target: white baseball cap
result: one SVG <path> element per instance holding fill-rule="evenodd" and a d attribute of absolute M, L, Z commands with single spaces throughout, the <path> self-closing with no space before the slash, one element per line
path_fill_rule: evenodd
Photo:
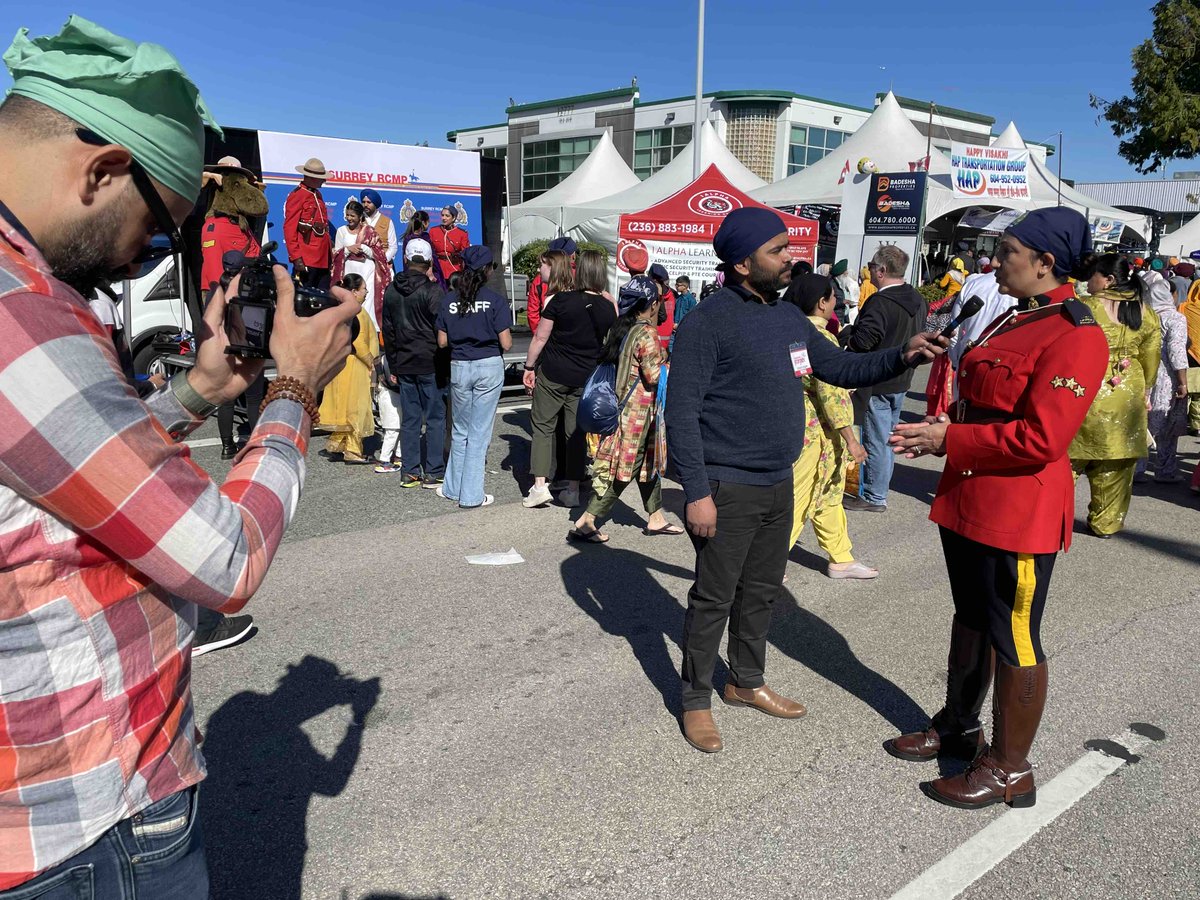
<path fill-rule="evenodd" d="M 426 240 L 419 238 L 414 238 L 409 241 L 404 250 L 404 258 L 406 262 L 419 258 L 425 262 L 431 262 L 433 259 L 433 251 L 430 243 Z"/>

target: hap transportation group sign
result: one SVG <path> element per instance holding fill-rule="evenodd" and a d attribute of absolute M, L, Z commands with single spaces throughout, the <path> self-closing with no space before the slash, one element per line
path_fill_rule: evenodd
<path fill-rule="evenodd" d="M 871 180 L 864 224 L 864 235 L 910 236 L 918 234 L 925 195 L 927 174 L 923 172 L 907 172 L 903 173 L 878 173 L 870 176 Z"/>
<path fill-rule="evenodd" d="M 1030 151 L 1026 149 L 978 146 L 953 142 L 951 156 L 952 184 L 955 197 L 975 199 L 981 202 L 1030 199 L 1029 175 Z"/>

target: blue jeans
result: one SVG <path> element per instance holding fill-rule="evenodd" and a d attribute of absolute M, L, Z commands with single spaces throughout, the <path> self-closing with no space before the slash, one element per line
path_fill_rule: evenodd
<path fill-rule="evenodd" d="M 422 375 L 397 375 L 402 412 L 401 431 L 401 453 L 404 474 L 441 477 L 445 471 L 444 457 L 446 406 L 446 390 L 437 387 L 435 374 Z M 421 425 L 425 425 L 425 453 L 421 452 Z"/>
<path fill-rule="evenodd" d="M 0 893 L 0 900 L 140 900 L 147 898 L 158 900 L 209 900 L 209 885 L 198 806 L 197 788 L 193 787 L 170 795 L 109 829 L 91 846 L 26 883 Z"/>
<path fill-rule="evenodd" d="M 863 418 L 862 443 L 868 454 L 860 479 L 860 492 L 863 499 L 874 504 L 886 505 L 890 481 L 894 469 L 895 457 L 888 443 L 888 438 L 898 423 L 905 393 L 899 392 L 894 394 L 871 395 Z"/>
<path fill-rule="evenodd" d="M 449 499 L 456 499 L 463 508 L 480 506 L 484 501 L 484 475 L 486 455 L 491 439 L 504 376 L 503 360 L 498 356 L 480 360 L 453 360 L 451 366 L 451 393 L 453 409 L 452 445 L 442 493 Z"/>

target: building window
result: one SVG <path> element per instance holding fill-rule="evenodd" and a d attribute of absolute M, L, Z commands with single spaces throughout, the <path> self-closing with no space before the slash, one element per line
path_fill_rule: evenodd
<path fill-rule="evenodd" d="M 839 147 L 850 134 L 845 132 L 809 126 L 792 126 L 790 139 L 787 174 L 791 175 L 808 167 Z"/>
<path fill-rule="evenodd" d="M 645 180 L 668 164 L 691 141 L 693 126 L 691 124 L 658 128 L 636 132 L 633 171 L 640 179 Z"/>
<path fill-rule="evenodd" d="M 501 146 L 499 147 L 486 147 L 481 150 L 481 155 L 484 157 L 498 159 L 505 159 L 507 155 L 507 146 Z"/>
<path fill-rule="evenodd" d="M 600 135 L 529 142 L 523 144 L 522 199 L 528 200 L 540 195 L 565 179 L 577 169 L 600 141 Z"/>

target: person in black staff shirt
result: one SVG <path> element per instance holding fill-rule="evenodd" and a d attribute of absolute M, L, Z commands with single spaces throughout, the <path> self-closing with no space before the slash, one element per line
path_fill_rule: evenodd
<path fill-rule="evenodd" d="M 725 272 L 725 287 L 705 300 L 682 322 L 677 333 L 666 406 L 670 458 L 686 495 L 686 521 L 697 553 L 695 582 L 689 594 L 684 629 L 682 677 L 683 735 L 694 748 L 707 752 L 721 751 L 723 745 L 711 714 L 712 680 L 722 634 L 729 622 L 729 680 L 723 696 L 730 705 L 750 706 L 773 716 L 798 719 L 805 707 L 772 691 L 764 682 L 765 650 L 772 604 L 782 587 L 793 515 L 792 465 L 801 452 L 806 419 L 803 376 L 812 373 L 823 381 L 843 387 L 859 387 L 890 378 L 945 351 L 947 339 L 920 333 L 906 345 L 866 354 L 845 354 L 820 334 L 796 306 L 778 301 L 778 291 L 791 280 L 787 228 L 777 212 L 763 208 L 742 208 L 727 215 L 712 244 Z"/>

